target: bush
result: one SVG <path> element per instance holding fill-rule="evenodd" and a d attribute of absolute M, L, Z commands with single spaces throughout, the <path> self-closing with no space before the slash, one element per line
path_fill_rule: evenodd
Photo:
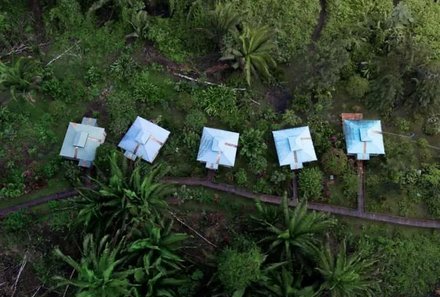
<path fill-rule="evenodd" d="M 132 122 L 136 117 L 137 113 L 136 106 L 135 102 L 129 93 L 125 91 L 120 91 L 118 92 L 113 92 L 109 97 L 107 102 L 110 116 L 111 120 L 110 124 L 109 129 L 115 136 L 119 136 L 123 134 L 128 128 Z"/>
<path fill-rule="evenodd" d="M 343 192 L 346 197 L 347 198 L 351 198 L 356 197 L 358 189 L 358 178 L 357 174 L 351 171 L 347 171 L 342 176 L 342 180 Z"/>
<path fill-rule="evenodd" d="M 185 126 L 194 131 L 200 131 L 204 127 L 208 120 L 207 119 L 205 115 L 202 111 L 196 109 L 192 109 L 187 115 L 185 118 Z"/>
<path fill-rule="evenodd" d="M 235 181 L 238 185 L 242 186 L 246 184 L 248 180 L 246 171 L 242 168 L 241 168 L 235 173 L 234 178 L 235 176 Z"/>
<path fill-rule="evenodd" d="M 343 174 L 347 170 L 348 166 L 348 159 L 346 155 L 342 149 L 339 149 L 333 148 L 324 153 L 324 154 L 321 159 L 322 165 L 325 173 L 338 176 Z"/>
<path fill-rule="evenodd" d="M 264 138 L 265 131 L 255 129 L 251 128 L 244 131 L 240 138 L 241 142 L 240 154 L 251 160 L 251 159 L 255 159 L 262 155 L 266 152 L 267 148 Z"/>
<path fill-rule="evenodd" d="M 323 189 L 323 175 L 319 168 L 314 167 L 310 168 L 304 168 L 299 174 L 299 188 L 301 196 L 307 199 L 320 199 Z"/>
<path fill-rule="evenodd" d="M 237 111 L 236 100 L 236 96 L 235 92 L 231 89 L 227 87 L 223 86 L 218 86 L 214 87 L 213 86 L 203 89 L 195 89 L 192 94 L 204 110 L 209 116 L 221 116 L 223 120 L 228 120 Z"/>
<path fill-rule="evenodd" d="M 8 215 L 4 220 L 2 224 L 7 231 L 12 232 L 18 232 L 28 227 L 32 220 L 31 219 L 30 215 L 21 211 L 19 211 Z"/>
<path fill-rule="evenodd" d="M 255 25 L 259 24 L 266 25 L 273 29 L 276 49 L 274 52 L 274 58 L 281 62 L 287 62 L 302 49 L 311 42 L 311 37 L 317 22 L 319 11 L 319 1 L 315 0 L 310 1 L 292 0 L 280 0 L 276 1 L 258 0 L 234 0 L 230 2 L 235 4 L 238 12 L 246 12 L 241 14 L 244 23 Z"/>
<path fill-rule="evenodd" d="M 236 291 L 248 287 L 253 282 L 258 280 L 260 276 L 260 269 L 261 265 L 264 260 L 264 257 L 256 246 L 255 246 L 245 251 L 238 251 L 230 248 L 226 248 L 219 257 L 218 270 L 218 276 L 220 281 L 226 290 L 228 292 L 232 294 Z"/>
<path fill-rule="evenodd" d="M 363 98 L 366 93 L 368 92 L 369 88 L 369 84 L 368 80 L 358 75 L 354 75 L 349 78 L 346 84 L 346 90 L 349 95 L 350 96 L 354 99 L 359 99 Z"/>
<path fill-rule="evenodd" d="M 97 148 L 96 155 L 94 162 L 95 167 L 100 171 L 107 177 L 110 172 L 110 164 L 109 160 L 111 155 L 115 152 L 117 152 L 117 150 L 115 146 L 111 144 L 107 143 L 103 143 Z"/>
<path fill-rule="evenodd" d="M 423 132 L 428 135 L 436 135 L 440 134 L 440 116 L 436 115 L 431 115 L 433 116 L 429 116 L 425 121 L 423 127 Z"/>
<path fill-rule="evenodd" d="M 144 70 L 136 75 L 132 81 L 133 93 L 134 99 L 143 103 L 155 104 L 163 100 L 166 95 L 164 90 L 159 86 L 153 83 L 151 77 L 151 73 Z"/>
<path fill-rule="evenodd" d="M 402 296 L 429 296 L 429 294 L 438 283 L 438 276 L 440 272 L 440 251 L 438 248 L 440 241 L 438 234 L 434 233 L 424 234 L 421 232 L 414 232 L 403 234 L 398 233 L 390 238 L 390 235 L 384 236 L 385 230 L 382 229 L 377 231 L 378 235 L 365 234 L 358 243 L 359 247 L 366 253 L 379 255 L 380 259 L 378 262 L 381 273 L 381 280 L 380 284 L 382 293 L 381 296 L 389 297 Z"/>
<path fill-rule="evenodd" d="M 64 177 L 72 186 L 76 186 L 79 183 L 81 175 L 81 172 L 76 162 L 71 161 L 67 160 L 64 160 L 61 164 L 62 169 L 64 176 Z"/>
<path fill-rule="evenodd" d="M 183 62 L 188 55 L 184 43 L 180 38 L 182 31 L 171 22 L 171 19 L 167 18 L 156 17 L 151 23 L 147 35 L 150 40 L 154 41 L 157 47 L 160 51 L 171 59 L 177 62 Z"/>

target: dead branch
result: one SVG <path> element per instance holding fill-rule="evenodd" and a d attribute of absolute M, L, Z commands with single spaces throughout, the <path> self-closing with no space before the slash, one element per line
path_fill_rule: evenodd
<path fill-rule="evenodd" d="M 12 55 L 16 54 L 20 54 L 25 51 L 31 50 L 32 49 L 31 46 L 29 46 L 24 44 L 20 44 L 18 45 L 14 45 L 10 50 L 10 51 L 0 56 L 0 58 L 3 58 Z M 38 44 L 39 47 L 42 46 L 49 44 L 49 42 L 44 42 L 46 43 L 42 43 Z"/>
<path fill-rule="evenodd" d="M 78 42 L 74 42 L 76 43 L 74 44 L 69 48 L 65 50 L 65 51 L 54 58 L 47 63 L 46 66 L 48 66 L 59 59 L 65 55 L 75 47 L 78 45 L 79 41 L 76 41 Z"/>
<path fill-rule="evenodd" d="M 69 285 L 67 285 L 62 296 L 63 297 L 65 297 L 69 288 Z M 70 275 L 69 280 L 70 280 L 72 279 L 75 272 L 75 269 L 73 269 Z"/>
<path fill-rule="evenodd" d="M 183 78 L 191 81 L 208 85 L 215 86 L 220 86 L 220 85 L 215 83 L 203 80 L 198 80 L 200 79 L 193 78 L 189 76 L 178 73 L 172 73 L 175 75 L 181 78 Z M 231 90 L 238 91 L 244 91 L 247 89 L 245 88 L 234 88 Z"/>
<path fill-rule="evenodd" d="M 11 296 L 12 297 L 14 297 L 17 289 L 18 283 L 20 279 L 22 273 L 27 263 L 27 251 L 26 251 L 20 268 L 16 278 L 15 282 L 13 286 L 13 292 Z"/>
<path fill-rule="evenodd" d="M 35 297 L 39 291 L 42 287 L 42 285 L 40 285 L 31 297 Z"/>
<path fill-rule="evenodd" d="M 187 224 L 182 220 L 176 216 L 173 212 L 169 211 L 169 212 L 173 218 L 196 234 L 199 237 L 207 243 L 215 248 L 217 248 L 217 246 L 206 238 L 196 230 Z"/>

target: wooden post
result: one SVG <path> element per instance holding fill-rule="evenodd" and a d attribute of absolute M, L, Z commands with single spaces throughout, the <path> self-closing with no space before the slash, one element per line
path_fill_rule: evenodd
<path fill-rule="evenodd" d="M 358 206 L 358 211 L 362 213 L 365 211 L 365 181 L 364 164 L 362 160 L 357 160 L 358 180 L 358 200 L 357 198 Z"/>
<path fill-rule="evenodd" d="M 298 191 L 296 175 L 295 171 L 292 171 L 292 189 L 293 193 L 292 200 L 295 205 L 299 204 L 298 203 Z"/>

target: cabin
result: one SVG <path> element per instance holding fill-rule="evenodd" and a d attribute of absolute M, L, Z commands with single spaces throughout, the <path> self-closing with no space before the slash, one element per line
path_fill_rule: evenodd
<path fill-rule="evenodd" d="M 80 124 L 71 122 L 69 123 L 60 153 L 62 157 L 73 160 L 77 160 L 79 166 L 89 168 L 92 166 L 95 158 L 97 148 L 105 141 L 106 136 L 105 129 L 97 126 L 97 119 L 84 117 Z"/>
<path fill-rule="evenodd" d="M 135 161 L 138 157 L 152 164 L 159 153 L 162 147 L 167 140 L 171 132 L 143 118 L 138 116 L 117 146 L 125 151 L 124 156 L 131 160 Z"/>
<path fill-rule="evenodd" d="M 219 165 L 227 167 L 234 167 L 239 137 L 239 133 L 223 130 L 205 127 L 204 126 L 197 157 L 197 161 L 204 163 L 206 163 L 206 168 L 213 170 L 218 170 Z"/>
<path fill-rule="evenodd" d="M 369 160 L 370 156 L 381 155 L 385 154 L 382 129 L 380 120 L 343 120 L 343 129 L 346 142 L 347 154 L 356 157 L 357 160 Z"/>
<path fill-rule="evenodd" d="M 308 125 L 303 127 L 299 127 L 281 130 L 273 131 L 273 136 L 280 166 L 284 166 L 289 165 L 291 170 L 295 170 L 303 168 L 303 164 L 309 162 L 316 161 L 317 158 Z"/>

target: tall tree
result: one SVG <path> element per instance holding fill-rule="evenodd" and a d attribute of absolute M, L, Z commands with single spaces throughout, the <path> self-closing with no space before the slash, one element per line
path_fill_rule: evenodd
<path fill-rule="evenodd" d="M 231 32 L 234 38 L 235 43 L 232 47 L 227 47 L 221 60 L 230 60 L 235 62 L 231 65 L 235 68 L 241 68 L 249 85 L 251 84 L 253 76 L 264 78 L 270 78 L 271 76 L 270 70 L 277 65 L 273 57 L 274 45 L 272 39 L 273 33 L 266 27 L 252 27 L 249 25 L 244 25 L 243 31 L 241 33 Z"/>

